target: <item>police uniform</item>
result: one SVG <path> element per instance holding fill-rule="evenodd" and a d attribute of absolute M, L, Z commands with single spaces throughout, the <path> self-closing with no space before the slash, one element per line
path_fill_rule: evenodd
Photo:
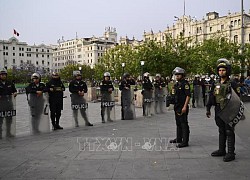
<path fill-rule="evenodd" d="M 43 94 L 39 96 L 37 96 L 37 91 L 40 91 L 44 93 L 47 92 L 45 84 L 40 82 L 37 84 L 36 84 L 33 82 L 32 82 L 25 88 L 26 90 L 27 98 L 28 98 L 28 94 L 30 94 L 30 98 L 28 100 L 28 103 L 30 107 L 32 131 L 34 132 L 32 133 L 37 133 L 39 132 L 39 128 L 40 120 L 41 116 L 44 111 L 44 105 L 45 101 L 43 97 Z"/>
<path fill-rule="evenodd" d="M 151 114 L 146 114 L 146 110 L 146 106 L 148 106 L 147 108 L 150 109 L 151 109 L 151 105 L 153 98 L 152 100 L 153 96 L 153 85 L 149 78 L 149 73 L 144 73 L 144 78 L 142 82 L 142 87 L 143 103 L 143 116 L 149 115 L 150 116 L 152 115 L 152 111 Z"/>
<path fill-rule="evenodd" d="M 230 161 L 235 159 L 235 152 L 234 154 L 235 146 L 235 138 L 234 127 L 232 127 L 223 121 L 219 116 L 220 111 L 224 108 L 227 102 L 226 99 L 226 95 L 231 93 L 232 89 L 238 94 L 236 95 L 240 95 L 240 91 L 239 87 L 236 83 L 231 81 L 229 78 L 229 72 L 231 67 L 229 63 L 226 61 L 225 65 L 220 65 L 217 67 L 217 71 L 221 68 L 226 68 L 227 73 L 227 77 L 225 81 L 221 83 L 221 79 L 212 84 L 211 90 L 209 94 L 209 99 L 207 105 L 207 115 L 208 115 L 212 114 L 210 112 L 211 106 L 215 105 L 215 120 L 217 127 L 218 125 L 219 133 L 219 150 L 215 151 L 210 155 L 213 156 L 225 156 L 223 161 Z M 227 140 L 228 148 L 228 153 L 226 153 L 226 142 Z"/>
<path fill-rule="evenodd" d="M 71 95 L 71 104 L 79 105 L 82 104 L 87 104 L 85 98 L 84 98 L 78 94 L 78 92 L 82 92 L 87 93 L 88 89 L 86 84 L 83 80 L 79 79 L 81 80 L 74 79 L 76 80 L 72 80 L 69 85 L 69 90 L 72 94 Z M 86 112 L 86 109 L 82 108 L 81 107 L 80 112 L 85 121 L 85 125 L 88 126 L 92 126 L 94 125 L 89 122 Z M 73 110 L 73 115 L 75 120 L 75 124 L 77 128 L 78 126 L 78 118 L 77 120 L 78 114 L 78 110 Z"/>
<path fill-rule="evenodd" d="M 159 105 L 161 114 L 163 111 L 163 106 L 162 102 L 164 101 L 164 94 L 165 96 L 163 89 L 164 87 L 165 89 L 166 85 L 165 81 L 163 81 L 160 77 L 159 79 L 154 81 L 155 95 L 155 111 L 157 114 L 158 103 Z"/>
<path fill-rule="evenodd" d="M 189 131 L 188 118 L 189 107 L 187 106 L 187 112 L 182 114 L 182 109 L 184 106 L 187 96 L 190 97 L 191 97 L 190 86 L 188 82 L 183 77 L 180 81 L 175 84 L 172 90 L 172 94 L 174 97 L 175 104 L 174 105 L 175 116 L 177 128 L 177 133 L 176 131 L 177 136 L 175 140 L 171 141 L 174 143 L 181 143 L 177 146 L 182 147 L 188 146 L 190 130 Z"/>
<path fill-rule="evenodd" d="M 63 91 L 65 91 L 65 87 L 60 79 L 60 77 L 58 78 L 52 78 L 46 85 L 47 91 L 48 89 L 49 96 L 50 112 L 50 116 L 51 120 L 54 130 L 59 129 L 64 129 L 59 125 L 59 121 L 61 116 L 61 112 L 63 109 Z"/>
<path fill-rule="evenodd" d="M 13 104 L 12 99 L 13 93 L 16 93 L 17 91 L 14 84 L 9 81 L 4 81 L 0 79 L 0 110 L 7 111 L 13 110 Z M 2 137 L 2 127 L 4 119 L 5 118 L 6 124 L 6 137 L 15 137 L 13 136 L 15 135 L 11 134 L 11 130 L 12 120 L 13 122 L 12 116 L 9 117 L 0 117 L 0 140 Z M 6 74 L 7 76 L 7 71 L 5 72 L 1 71 L 1 74 Z"/>
<path fill-rule="evenodd" d="M 128 119 L 133 119 L 133 113 L 131 109 L 131 84 L 130 75 L 128 73 L 124 73 L 123 78 L 119 85 L 119 89 L 121 92 L 121 119 L 124 120 L 125 120 L 125 114 L 126 112 L 126 117 L 128 117 Z"/>
<path fill-rule="evenodd" d="M 101 82 L 100 86 L 100 90 L 102 95 L 101 100 L 101 113 L 102 123 L 105 123 L 105 118 L 104 120 L 105 112 L 106 108 L 107 110 L 107 121 L 113 122 L 111 121 L 113 121 L 110 117 L 110 112 L 112 108 L 113 107 L 105 107 L 103 104 L 103 102 L 111 102 L 112 100 L 111 96 L 112 92 L 113 90 L 114 92 L 114 87 L 111 80 L 106 81 L 105 79 Z M 112 91 L 109 90 L 111 89 Z"/>

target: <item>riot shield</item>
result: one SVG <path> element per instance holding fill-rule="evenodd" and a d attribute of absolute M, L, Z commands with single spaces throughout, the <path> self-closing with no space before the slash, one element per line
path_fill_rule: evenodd
<path fill-rule="evenodd" d="M 154 96 L 154 91 L 150 90 L 144 90 L 143 93 L 143 115 L 149 117 L 153 115 L 154 113 L 154 99 L 153 94 Z"/>
<path fill-rule="evenodd" d="M 154 95 L 155 103 L 154 101 L 155 105 L 155 111 L 156 115 L 158 113 L 164 113 L 165 111 L 166 96 L 167 92 L 166 87 L 161 88 L 163 89 L 156 88 L 155 91 L 155 97 Z"/>
<path fill-rule="evenodd" d="M 122 120 L 124 117 L 124 120 L 130 120 L 135 119 L 136 115 L 135 117 L 135 112 L 134 95 L 134 90 L 130 89 L 128 90 L 122 90 L 121 94 L 121 98 L 122 102 L 121 100 L 122 110 L 122 117 L 123 115 Z"/>
<path fill-rule="evenodd" d="M 50 131 L 49 112 L 49 108 L 48 97 L 47 93 L 45 93 L 39 96 L 37 94 L 31 93 L 27 95 L 28 97 L 29 110 L 30 118 L 30 130 L 31 134 L 36 134 L 42 132 L 48 132 Z"/>
<path fill-rule="evenodd" d="M 246 145 L 250 146 L 250 102 L 244 102 L 244 113 L 239 122 L 235 127 L 235 132 Z"/>
<path fill-rule="evenodd" d="M 4 138 L 5 137 L 9 138 L 11 137 L 15 137 L 16 133 L 16 100 L 13 95 L 1 95 L 0 98 L 0 139 Z"/>
<path fill-rule="evenodd" d="M 103 122 L 107 121 L 112 122 L 114 119 L 115 121 L 115 105 L 114 92 L 110 93 L 108 92 L 104 92 L 102 93 L 101 104 L 101 114 L 102 120 Z"/>
<path fill-rule="evenodd" d="M 88 104 L 84 96 L 81 96 L 75 93 L 74 93 L 70 95 L 71 99 L 71 107 L 73 115 L 73 126 L 77 127 L 88 124 L 89 123 L 88 118 Z"/>
<path fill-rule="evenodd" d="M 224 122 L 228 124 L 232 127 L 233 127 L 238 123 L 242 116 L 244 112 L 244 107 L 243 103 L 233 89 L 232 90 L 230 95 L 229 93 L 226 99 L 227 102 L 226 103 L 224 106 L 224 107 L 218 114 L 218 115 Z"/>
<path fill-rule="evenodd" d="M 202 87 L 199 85 L 195 85 L 193 88 L 193 98 L 195 107 L 200 108 L 204 107 L 203 100 L 202 91 Z"/>

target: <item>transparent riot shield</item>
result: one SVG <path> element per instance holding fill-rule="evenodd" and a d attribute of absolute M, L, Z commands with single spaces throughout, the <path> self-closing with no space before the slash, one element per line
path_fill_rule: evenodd
<path fill-rule="evenodd" d="M 202 87 L 199 85 L 195 85 L 193 88 L 194 94 L 193 92 L 193 96 L 195 103 L 194 102 L 195 107 L 200 108 L 204 107 L 203 100 L 202 91 Z"/>
<path fill-rule="evenodd" d="M 85 96 L 81 96 L 75 93 L 70 95 L 71 99 L 71 107 L 73 115 L 73 126 L 77 127 L 81 126 L 86 125 L 89 123 L 88 116 L 88 104 L 85 98 Z"/>
<path fill-rule="evenodd" d="M 130 89 L 128 90 L 122 90 L 121 95 L 122 103 L 121 101 L 122 109 L 122 117 L 123 115 L 122 119 L 126 120 L 130 120 L 135 119 L 136 115 L 135 117 L 135 112 L 134 95 L 134 90 Z"/>
<path fill-rule="evenodd" d="M 158 88 L 155 89 L 155 94 L 154 99 L 155 99 L 154 103 L 155 105 L 155 112 L 156 114 L 161 113 L 165 113 L 166 107 L 165 109 L 166 100 L 166 96 L 167 92 L 166 87 L 164 87 L 160 89 Z"/>
<path fill-rule="evenodd" d="M 49 112 L 49 108 L 48 97 L 47 93 L 45 93 L 39 96 L 36 94 L 32 93 L 27 95 L 28 97 L 29 110 L 30 124 L 30 130 L 31 134 L 35 134 L 43 132 L 49 132 L 50 130 Z"/>
<path fill-rule="evenodd" d="M 1 95 L 0 98 L 0 139 L 7 137 L 7 138 L 14 137 L 15 137 L 16 133 L 16 99 L 11 95 Z"/>
<path fill-rule="evenodd" d="M 153 115 L 154 113 L 154 91 L 150 90 L 144 90 L 143 93 L 143 115 L 149 117 Z"/>
<path fill-rule="evenodd" d="M 102 93 L 101 104 L 101 114 L 102 122 L 108 121 L 111 122 L 114 120 L 115 120 L 115 105 L 114 92 L 110 93 L 108 92 L 104 92 Z"/>
<path fill-rule="evenodd" d="M 243 115 L 238 123 L 239 124 L 236 124 L 235 128 L 235 132 L 240 138 L 244 144 L 250 147 L 250 101 L 245 101 L 244 103 L 243 101 L 244 107 L 244 111 Z"/>

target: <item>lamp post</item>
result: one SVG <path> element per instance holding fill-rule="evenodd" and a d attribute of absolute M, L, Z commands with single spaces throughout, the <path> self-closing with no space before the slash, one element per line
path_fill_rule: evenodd
<path fill-rule="evenodd" d="M 144 61 L 140 61 L 141 67 L 141 82 L 143 79 L 143 67 L 145 62 Z"/>
<path fill-rule="evenodd" d="M 241 41 L 240 54 L 243 55 L 244 51 L 244 16 L 243 18 L 244 14 L 244 4 L 243 0 L 241 0 Z M 243 59 L 244 56 L 240 57 L 242 58 L 241 60 L 241 76 L 244 76 L 245 72 L 245 59 Z"/>
<path fill-rule="evenodd" d="M 90 67 L 91 69 L 91 85 L 93 88 L 93 83 L 94 85 L 93 80 L 93 66 L 92 63 Z"/>
<path fill-rule="evenodd" d="M 122 77 L 124 73 L 125 63 L 120 64 L 122 65 Z"/>
<path fill-rule="evenodd" d="M 82 67 L 80 65 L 79 69 L 81 76 L 82 74 Z"/>

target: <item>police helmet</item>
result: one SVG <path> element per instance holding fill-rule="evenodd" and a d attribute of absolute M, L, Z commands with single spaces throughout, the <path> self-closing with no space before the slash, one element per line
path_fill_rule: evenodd
<path fill-rule="evenodd" d="M 231 66 L 230 62 L 226 59 L 224 58 L 222 58 L 218 60 L 217 63 L 217 72 L 219 75 L 218 70 L 219 72 L 219 68 L 225 68 L 226 70 L 226 75 L 229 76 L 231 75 Z"/>
<path fill-rule="evenodd" d="M 5 74 L 7 75 L 7 70 L 4 68 L 0 71 L 0 75 Z"/>
<path fill-rule="evenodd" d="M 177 67 L 173 70 L 172 74 L 174 75 L 181 74 L 185 75 L 183 74 L 185 74 L 185 70 L 183 68 Z"/>
<path fill-rule="evenodd" d="M 145 77 L 149 77 L 150 74 L 147 72 L 145 72 L 143 76 Z"/>
<path fill-rule="evenodd" d="M 156 78 L 157 77 L 161 78 L 161 74 L 156 74 Z"/>
<path fill-rule="evenodd" d="M 56 72 L 52 72 L 52 76 L 58 76 L 60 75 Z"/>
<path fill-rule="evenodd" d="M 130 75 L 129 73 L 124 73 L 123 76 L 123 78 L 127 78 L 131 76 Z"/>
<path fill-rule="evenodd" d="M 40 79 L 41 77 L 39 73 L 33 73 L 31 76 L 31 80 L 36 79 Z"/>
<path fill-rule="evenodd" d="M 110 73 L 109 72 L 105 72 L 103 76 L 106 77 L 110 77 Z"/>

